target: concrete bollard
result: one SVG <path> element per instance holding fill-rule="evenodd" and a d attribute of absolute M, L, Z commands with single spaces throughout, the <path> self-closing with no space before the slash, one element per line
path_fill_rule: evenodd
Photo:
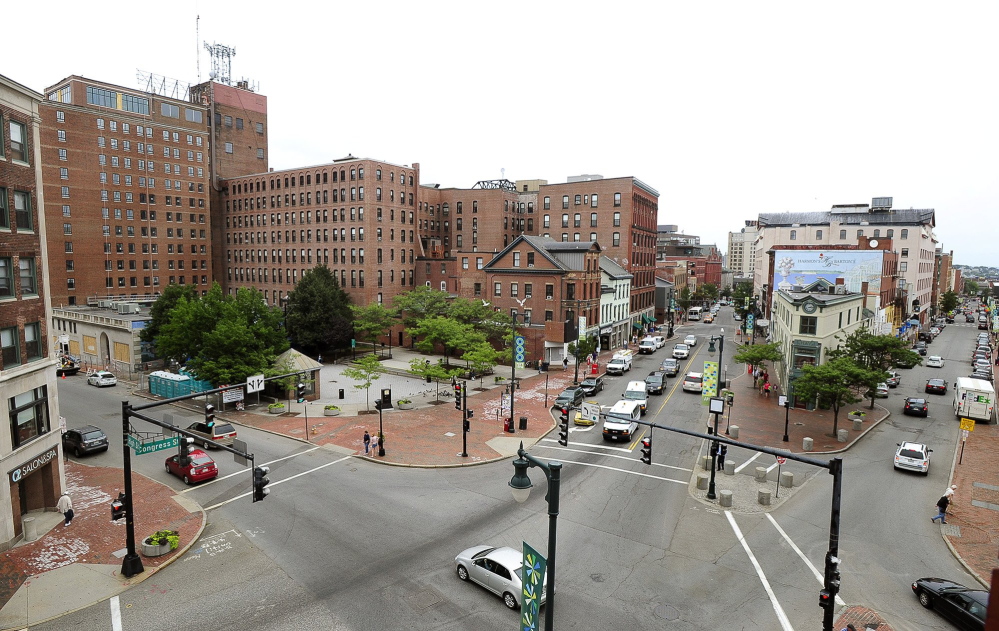
<path fill-rule="evenodd" d="M 853 431 L 862 431 L 863 429 L 863 421 L 859 419 L 855 419 L 853 422 Z"/>
<path fill-rule="evenodd" d="M 702 456 L 701 464 L 701 468 L 707 471 L 710 471 L 712 467 L 712 460 L 710 456 Z"/>
<path fill-rule="evenodd" d="M 739 426 L 735 425 L 731 425 L 729 429 L 729 434 L 730 438 L 734 440 L 738 440 L 739 436 Z"/>
<path fill-rule="evenodd" d="M 23 537 L 25 541 L 30 542 L 38 539 L 37 528 L 37 524 L 34 517 L 24 517 L 22 520 Z"/>
<path fill-rule="evenodd" d="M 731 507 L 733 500 L 733 492 L 730 490 L 721 490 L 719 493 L 719 500 L 720 506 L 725 507 Z"/>
<path fill-rule="evenodd" d="M 764 467 L 756 467 L 754 477 L 756 482 L 765 482 L 767 479 L 767 469 Z"/>
<path fill-rule="evenodd" d="M 768 489 L 758 489 L 758 503 L 762 505 L 769 506 L 771 503 L 771 491 Z"/>
<path fill-rule="evenodd" d="M 837 442 L 847 442 L 849 432 L 845 429 L 837 429 Z"/>
<path fill-rule="evenodd" d="M 804 437 L 802 443 L 802 447 L 803 451 L 808 452 L 813 451 L 813 439 L 810 437 Z"/>
<path fill-rule="evenodd" d="M 735 462 L 732 460 L 725 460 L 724 465 L 723 473 L 727 475 L 735 475 Z"/>
<path fill-rule="evenodd" d="M 709 485 L 709 474 L 698 474 L 697 477 L 696 487 L 700 490 L 707 490 Z"/>
<path fill-rule="evenodd" d="M 789 488 L 793 487 L 793 473 L 789 471 L 783 471 L 780 475 L 780 486 L 784 487 Z"/>

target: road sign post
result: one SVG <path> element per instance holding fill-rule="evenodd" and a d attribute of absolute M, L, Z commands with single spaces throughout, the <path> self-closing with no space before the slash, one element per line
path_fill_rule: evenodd
<path fill-rule="evenodd" d="M 777 482 L 775 494 L 775 499 L 779 497 L 780 476 L 781 470 L 781 466 L 786 462 L 787 458 L 780 456 L 775 456 L 778 466 Z"/>

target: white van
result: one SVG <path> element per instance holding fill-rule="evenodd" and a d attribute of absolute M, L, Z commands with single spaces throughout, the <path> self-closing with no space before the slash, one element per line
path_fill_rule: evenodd
<path fill-rule="evenodd" d="M 622 440 L 630 442 L 639 427 L 637 422 L 641 416 L 640 402 L 630 400 L 620 400 L 606 414 L 603 426 L 603 440 Z"/>
<path fill-rule="evenodd" d="M 624 372 L 631 370 L 632 366 L 633 352 L 629 350 L 624 350 L 616 352 L 612 359 L 608 364 L 606 370 L 608 374 L 612 374 L 623 375 Z"/>
<path fill-rule="evenodd" d="M 639 343 L 638 349 L 640 354 L 650 354 L 655 352 L 659 347 L 656 341 L 653 337 L 647 337 L 642 340 Z"/>
<path fill-rule="evenodd" d="M 666 343 L 666 339 L 664 336 L 658 335 L 660 336 L 652 336 L 652 339 L 656 340 L 657 348 L 661 348 L 665 347 Z"/>
<path fill-rule="evenodd" d="M 623 400 L 637 401 L 640 405 L 641 416 L 646 414 L 648 401 L 647 386 L 644 381 L 630 381 L 623 396 Z"/>

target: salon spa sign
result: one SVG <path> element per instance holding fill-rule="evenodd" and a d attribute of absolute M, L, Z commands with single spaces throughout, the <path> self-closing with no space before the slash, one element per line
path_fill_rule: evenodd
<path fill-rule="evenodd" d="M 9 478 L 11 483 L 17 483 L 30 475 L 57 457 L 58 453 L 57 448 L 53 447 L 9 472 Z"/>

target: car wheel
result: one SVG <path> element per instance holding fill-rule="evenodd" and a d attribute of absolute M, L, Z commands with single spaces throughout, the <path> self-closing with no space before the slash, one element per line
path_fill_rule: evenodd
<path fill-rule="evenodd" d="M 932 608 L 932 597 L 928 593 L 924 591 L 920 591 L 918 595 L 918 599 L 921 605 L 926 608 Z"/>
<path fill-rule="evenodd" d="M 171 470 L 169 466 L 167 465 L 165 465 L 165 469 L 168 474 L 171 473 Z"/>
<path fill-rule="evenodd" d="M 186 485 L 190 485 L 190 481 L 187 475 L 184 475 L 182 479 L 185 484 Z"/>
<path fill-rule="evenodd" d="M 208 449 L 210 449 L 210 444 L 207 440 L 203 440 L 202 443 L 203 448 L 207 450 Z"/>
<path fill-rule="evenodd" d="M 503 595 L 504 604 L 510 609 L 518 609 L 518 604 L 514 596 L 509 592 L 505 592 Z"/>
<path fill-rule="evenodd" d="M 74 447 L 74 454 L 77 458 L 81 458 L 83 455 L 83 453 L 80 447 L 76 447 L 75 449 Z"/>
<path fill-rule="evenodd" d="M 469 575 L 467 570 L 464 566 L 460 565 L 456 569 L 458 578 L 463 581 L 469 581 Z"/>

